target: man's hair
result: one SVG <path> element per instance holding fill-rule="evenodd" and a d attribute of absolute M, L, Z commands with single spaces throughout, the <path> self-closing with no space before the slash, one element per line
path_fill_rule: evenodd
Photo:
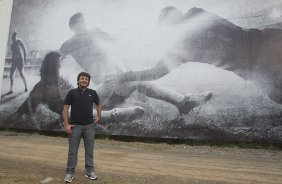
<path fill-rule="evenodd" d="M 88 84 L 89 86 L 91 77 L 89 73 L 85 72 L 80 72 L 77 77 L 77 85 L 79 85 L 78 80 L 79 82 L 80 77 L 83 76 L 87 77 L 89 79 Z"/>
<path fill-rule="evenodd" d="M 80 12 L 77 13 L 72 16 L 71 17 L 69 21 L 69 26 L 71 30 L 75 24 L 80 21 L 81 21 L 81 18 L 83 21 L 84 18 L 82 13 Z"/>

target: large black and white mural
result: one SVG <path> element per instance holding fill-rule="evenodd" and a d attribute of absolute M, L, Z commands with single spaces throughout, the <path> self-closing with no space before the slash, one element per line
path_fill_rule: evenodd
<path fill-rule="evenodd" d="M 0 109 L 0 127 L 5 128 L 53 131 L 63 131 L 62 114 L 63 100 L 68 90 L 77 87 L 76 75 L 83 70 L 92 75 L 90 87 L 98 91 L 102 104 L 102 122 L 96 126 L 99 134 L 204 140 L 261 141 L 282 142 L 282 0 L 230 0 L 114 0 L 14 0 L 10 28 L 3 78 Z"/>

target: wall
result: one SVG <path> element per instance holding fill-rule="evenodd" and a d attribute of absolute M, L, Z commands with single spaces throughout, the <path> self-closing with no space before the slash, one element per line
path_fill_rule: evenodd
<path fill-rule="evenodd" d="M 7 44 L 6 45 L 8 37 L 9 26 L 11 15 L 13 1 L 9 0 L 1 0 L 0 3 L 0 17 L 1 23 L 0 36 L 1 43 L 0 41 L 0 89 L 3 89 L 1 88 L 2 84 L 2 79 L 4 67 L 5 56 Z"/>
<path fill-rule="evenodd" d="M 2 84 L 2 92 L 0 108 L 0 128 L 10 128 L 55 131 L 63 131 L 61 115 L 63 101 L 68 90 L 77 87 L 76 76 L 81 71 L 88 71 L 92 77 L 90 87 L 96 90 L 100 96 L 103 109 L 101 124 L 97 125 L 97 133 L 149 137 L 162 137 L 203 140 L 257 141 L 282 142 L 282 92 L 282 55 L 280 49 L 282 45 L 282 1 L 244 0 L 227 2 L 223 0 L 210 1 L 182 0 L 169 1 L 165 0 L 152 1 L 144 0 L 137 1 L 127 0 L 114 1 L 90 0 L 74 1 L 50 0 L 46 1 L 32 0 L 27 1 L 15 0 L 13 5 Z M 24 75 L 20 76 L 21 59 L 12 60 L 11 38 L 14 31 L 25 46 L 27 55 L 24 65 Z M 17 68 L 14 77 L 13 93 L 9 93 L 10 87 L 10 72 L 13 67 Z M 14 54 L 24 52 L 18 43 L 14 48 Z M 25 92 L 24 80 L 26 80 L 28 91 Z M 62 59 L 58 59 L 57 51 L 61 53 Z"/>

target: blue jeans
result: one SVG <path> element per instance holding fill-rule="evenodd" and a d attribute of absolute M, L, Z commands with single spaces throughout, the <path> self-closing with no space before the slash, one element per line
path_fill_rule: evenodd
<path fill-rule="evenodd" d="M 83 138 L 84 142 L 85 152 L 85 167 L 86 173 L 89 173 L 94 172 L 93 155 L 94 144 L 95 132 L 95 125 L 96 124 L 92 123 L 88 125 L 76 125 L 72 128 L 72 132 L 69 136 L 68 138 L 69 144 L 68 159 L 67 163 L 66 172 L 68 174 L 73 174 L 77 165 L 77 156 L 81 138 Z"/>

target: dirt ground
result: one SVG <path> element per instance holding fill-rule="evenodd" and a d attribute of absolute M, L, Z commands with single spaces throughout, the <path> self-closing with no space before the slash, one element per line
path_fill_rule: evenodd
<path fill-rule="evenodd" d="M 120 184 L 132 184 L 151 183 L 155 184 L 192 183 L 275 183 L 282 183 L 282 151 L 276 150 L 253 149 L 231 148 L 226 148 L 211 146 L 189 146 L 182 144 L 175 145 L 138 143 L 96 139 L 95 146 L 95 158 L 96 171 L 99 178 L 95 181 L 91 181 L 84 177 L 84 156 L 83 143 L 81 143 L 78 164 L 73 183 Z M 0 132 L 0 184 L 7 184 L 19 183 L 23 184 L 44 183 L 63 183 L 64 172 L 67 155 L 67 139 L 60 137 L 52 137 L 27 133 Z"/>

